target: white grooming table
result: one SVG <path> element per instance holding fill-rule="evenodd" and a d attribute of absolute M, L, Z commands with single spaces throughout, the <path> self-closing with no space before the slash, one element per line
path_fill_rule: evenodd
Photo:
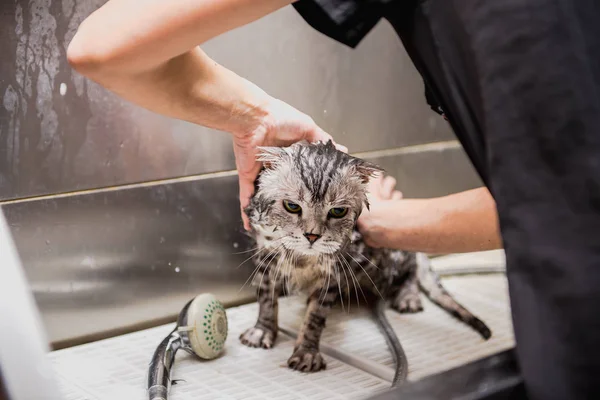
<path fill-rule="evenodd" d="M 171 390 L 170 400 L 238 399 L 363 399 L 388 388 L 393 374 L 393 361 L 380 331 L 367 313 L 356 309 L 334 311 L 328 321 L 322 340 L 322 350 L 328 365 L 325 371 L 309 374 L 289 370 L 285 363 L 292 352 L 293 338 L 280 333 L 275 348 L 268 350 L 247 348 L 238 341 L 241 332 L 254 324 L 257 314 L 257 303 L 228 309 L 229 331 L 225 354 L 214 361 L 201 361 L 182 352 L 178 354 L 172 378 L 179 381 Z M 443 283 L 458 300 L 487 323 L 494 333 L 489 341 L 482 340 L 478 334 L 424 298 L 425 312 L 403 316 L 391 310 L 387 314 L 406 352 L 409 363 L 409 380 L 414 380 L 464 364 L 509 348 L 514 345 L 505 275 L 501 273 L 486 275 L 467 275 L 443 278 Z M 174 326 L 171 324 L 54 352 L 50 356 L 67 400 L 143 400 L 147 398 L 145 390 L 148 364 L 156 346 Z M 434 267 L 442 272 L 465 266 L 497 267 L 504 265 L 504 256 L 501 251 L 435 258 Z M 293 335 L 297 332 L 304 314 L 305 300 L 293 297 L 280 300 L 280 324 L 284 331 Z"/>

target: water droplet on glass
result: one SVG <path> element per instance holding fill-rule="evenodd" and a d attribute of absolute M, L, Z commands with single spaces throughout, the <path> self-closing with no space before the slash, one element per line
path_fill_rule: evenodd
<path fill-rule="evenodd" d="M 166 239 L 163 237 L 161 237 L 159 241 L 159 243 L 160 243 L 162 244 L 166 242 Z"/>
<path fill-rule="evenodd" d="M 178 267 L 176 267 L 175 270 L 176 273 L 179 273 L 180 272 L 180 268 Z"/>
<path fill-rule="evenodd" d="M 170 262 L 167 264 L 170 266 L 173 264 Z"/>
<path fill-rule="evenodd" d="M 67 92 L 67 87 L 66 83 L 61 83 L 60 85 L 59 92 L 61 96 L 65 96 Z"/>
<path fill-rule="evenodd" d="M 327 112 L 327 110 L 324 110 L 324 114 L 328 113 Z"/>
<path fill-rule="evenodd" d="M 239 246 L 240 245 L 236 242 L 235 243 L 234 241 L 233 246 L 236 250 Z"/>
<path fill-rule="evenodd" d="M 46 245 L 50 245 L 51 241 L 50 243 L 50 240 L 47 240 L 45 241 Z"/>

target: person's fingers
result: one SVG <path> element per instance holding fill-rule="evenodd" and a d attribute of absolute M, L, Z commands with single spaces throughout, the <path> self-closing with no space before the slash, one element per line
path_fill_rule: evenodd
<path fill-rule="evenodd" d="M 255 188 L 254 183 L 257 177 L 262 164 L 256 161 L 256 149 L 252 147 L 249 148 L 234 142 L 234 151 L 236 158 L 236 166 L 238 171 L 239 187 L 239 199 L 242 219 L 246 230 L 250 230 L 250 226 L 248 218 L 244 211 L 249 204 Z"/>
<path fill-rule="evenodd" d="M 367 196 L 370 198 L 374 198 L 378 199 L 382 196 L 381 195 L 380 193 L 383 179 L 383 174 L 381 173 L 375 173 L 369 180 L 367 187 Z"/>
<path fill-rule="evenodd" d="M 319 141 L 325 143 L 327 143 L 330 139 L 338 150 L 348 154 L 348 149 L 345 145 L 338 144 L 332 136 L 320 128 L 318 127 L 310 132 L 307 136 L 307 140 L 312 143 Z"/>
<path fill-rule="evenodd" d="M 246 231 L 250 231 L 251 229 L 249 219 L 243 208 L 241 206 L 240 210 L 244 228 Z"/>
<path fill-rule="evenodd" d="M 399 200 L 403 199 L 403 193 L 399 191 L 395 190 L 392 195 L 391 199 L 394 200 Z"/>
<path fill-rule="evenodd" d="M 338 150 L 344 153 L 348 153 L 348 148 L 346 146 L 339 144 L 336 143 L 335 145 L 337 149 Z"/>
<path fill-rule="evenodd" d="M 248 232 L 250 229 L 250 225 L 248 217 L 245 212 L 245 208 L 249 205 L 250 199 L 253 194 L 254 190 L 254 184 L 252 183 L 249 184 L 249 180 L 241 174 L 239 178 L 240 209 L 244 227 Z"/>
<path fill-rule="evenodd" d="M 304 134 L 304 139 L 311 143 L 320 142 L 326 143 L 330 140 L 333 141 L 333 137 L 322 129 L 316 125 L 314 125 L 307 130 Z"/>
<path fill-rule="evenodd" d="M 332 136 L 319 127 L 315 125 L 313 129 L 309 129 L 306 133 L 305 131 L 304 139 L 311 143 L 319 142 L 326 143 L 331 140 L 334 144 L 337 150 L 341 151 L 348 154 L 348 149 L 345 145 L 338 144 Z"/>
<path fill-rule="evenodd" d="M 381 183 L 380 190 L 380 194 L 382 198 L 382 199 L 387 200 L 391 199 L 396 183 L 396 179 L 390 176 L 386 176 L 382 181 Z"/>

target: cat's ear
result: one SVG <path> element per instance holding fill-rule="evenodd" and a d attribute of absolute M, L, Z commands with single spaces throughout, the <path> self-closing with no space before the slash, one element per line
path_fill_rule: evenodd
<path fill-rule="evenodd" d="M 258 147 L 257 161 L 262 162 L 265 168 L 269 169 L 273 167 L 279 163 L 287 153 L 286 149 L 282 147 Z"/>
<path fill-rule="evenodd" d="M 355 166 L 355 168 L 363 184 L 368 184 L 369 180 L 379 174 L 384 173 L 384 169 L 375 164 L 368 162 L 369 161 L 360 160 Z"/>

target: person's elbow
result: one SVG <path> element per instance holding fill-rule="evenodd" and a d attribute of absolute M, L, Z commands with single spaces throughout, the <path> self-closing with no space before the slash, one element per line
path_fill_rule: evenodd
<path fill-rule="evenodd" d="M 116 52 L 105 44 L 101 44 L 98 40 L 93 39 L 93 35 L 90 35 L 80 28 L 70 43 L 67 49 L 67 59 L 72 68 L 81 74 L 93 80 L 100 81 L 104 80 L 109 77 L 116 70 L 117 58 Z"/>

